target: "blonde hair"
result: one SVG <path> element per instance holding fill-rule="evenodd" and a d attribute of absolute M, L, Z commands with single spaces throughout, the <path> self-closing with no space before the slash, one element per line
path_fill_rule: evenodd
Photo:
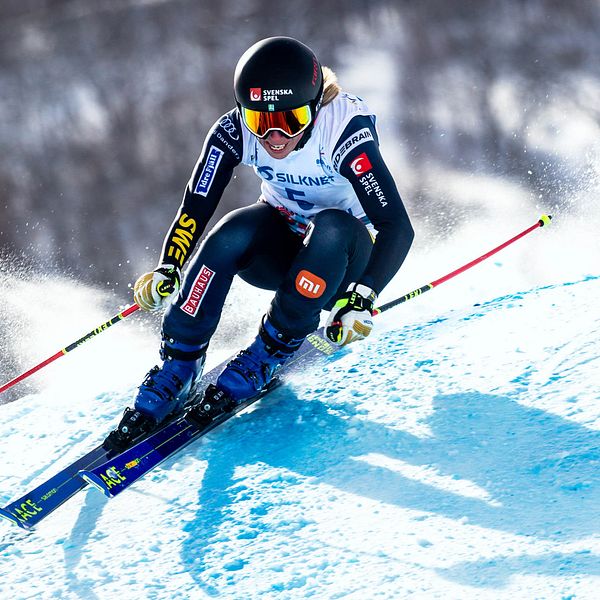
<path fill-rule="evenodd" d="M 342 89 L 337 80 L 337 76 L 333 70 L 326 66 L 322 66 L 323 82 L 323 96 L 321 106 L 324 106 L 334 100 L 336 96 L 340 93 Z"/>

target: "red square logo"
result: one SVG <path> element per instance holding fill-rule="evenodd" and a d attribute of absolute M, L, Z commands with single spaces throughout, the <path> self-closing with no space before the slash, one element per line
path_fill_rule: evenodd
<path fill-rule="evenodd" d="M 350 164 L 350 166 L 355 175 L 360 176 L 366 173 L 372 169 L 372 165 L 367 155 L 363 152 L 353 160 Z"/>
<path fill-rule="evenodd" d="M 260 88 L 250 88 L 250 100 L 253 101 L 260 101 L 262 97 L 262 89 Z"/>

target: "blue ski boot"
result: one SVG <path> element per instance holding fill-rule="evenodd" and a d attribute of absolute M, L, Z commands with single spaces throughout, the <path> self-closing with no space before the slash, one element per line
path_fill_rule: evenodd
<path fill-rule="evenodd" d="M 224 391 L 234 402 L 239 403 L 256 396 L 266 389 L 273 379 L 277 371 L 294 353 L 302 344 L 304 338 L 292 338 L 279 330 L 264 316 L 258 335 L 249 347 L 238 354 L 227 366 L 219 376 L 216 383 L 217 388 Z"/>
<path fill-rule="evenodd" d="M 201 375 L 205 359 L 207 344 L 199 345 L 190 345 L 181 343 L 171 339 L 164 339 L 161 346 L 160 355 L 164 362 L 161 367 L 155 366 L 148 374 L 139 388 L 135 401 L 135 409 L 152 418 L 157 424 L 163 421 L 169 414 L 176 413 L 181 411 L 195 382 Z"/>
<path fill-rule="evenodd" d="M 204 364 L 207 345 L 190 345 L 181 343 L 171 339 L 163 339 L 160 355 L 164 362 L 161 367 L 155 366 L 149 371 L 139 389 L 135 399 L 134 408 L 126 408 L 123 417 L 116 429 L 111 432 L 104 442 L 106 448 L 121 451 L 137 442 L 141 438 L 155 429 L 168 416 L 182 411 L 195 382 L 200 378 Z"/>

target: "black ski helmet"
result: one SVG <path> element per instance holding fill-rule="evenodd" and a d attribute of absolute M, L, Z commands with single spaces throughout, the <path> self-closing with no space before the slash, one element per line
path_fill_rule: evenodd
<path fill-rule="evenodd" d="M 321 66 L 314 52 L 306 45 L 291 37 L 278 36 L 264 39 L 254 44 L 241 56 L 236 67 L 234 77 L 234 92 L 238 106 L 256 111 L 266 112 L 290 110 L 310 104 L 313 122 L 320 105 L 323 89 L 323 79 Z"/>

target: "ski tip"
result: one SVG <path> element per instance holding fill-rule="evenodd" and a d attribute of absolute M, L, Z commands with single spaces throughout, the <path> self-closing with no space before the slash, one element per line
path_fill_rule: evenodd
<path fill-rule="evenodd" d="M 25 530 L 30 530 L 34 527 L 26 523 L 27 522 L 22 521 L 15 516 L 10 512 L 4 508 L 0 508 L 0 517 L 1 517 L 12 523 Z"/>
<path fill-rule="evenodd" d="M 551 224 L 552 216 L 550 215 L 542 214 L 539 220 L 539 226 L 541 227 L 548 226 Z"/>

